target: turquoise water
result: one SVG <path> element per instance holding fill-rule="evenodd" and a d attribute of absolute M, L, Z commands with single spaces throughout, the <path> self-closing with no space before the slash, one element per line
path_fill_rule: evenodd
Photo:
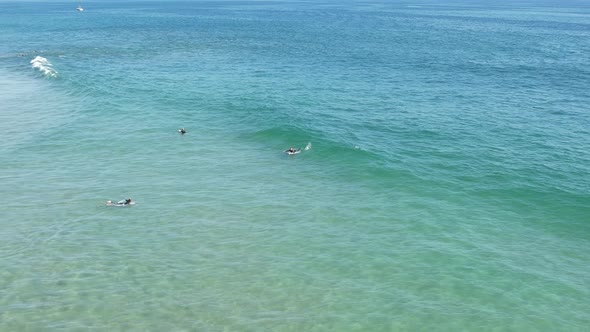
<path fill-rule="evenodd" d="M 85 330 L 118 331 L 585 331 L 590 325 L 590 117 L 587 110 L 590 100 L 590 6 L 582 2 L 402 2 L 195 1 L 191 2 L 83 2 L 85 12 L 76 12 L 72 2 L 0 2 L 0 200 L 0 331 Z M 138 204 L 129 208 L 106 207 L 105 201 L 132 197 Z M 312 148 L 292 157 L 281 152 L 290 146 L 304 147 L 310 142 Z M 182 137 L 177 131 L 182 126 L 189 132 Z"/>

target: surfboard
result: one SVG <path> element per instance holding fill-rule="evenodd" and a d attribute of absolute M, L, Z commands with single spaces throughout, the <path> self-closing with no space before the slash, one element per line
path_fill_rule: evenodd
<path fill-rule="evenodd" d="M 135 202 L 133 201 L 128 204 L 121 203 L 119 202 L 107 201 L 106 205 L 108 206 L 112 206 L 123 207 L 128 206 L 135 205 Z"/>
<path fill-rule="evenodd" d="M 288 150 L 285 150 L 284 152 L 289 155 L 292 155 L 297 154 L 301 152 L 301 149 L 298 149 L 292 152 Z"/>

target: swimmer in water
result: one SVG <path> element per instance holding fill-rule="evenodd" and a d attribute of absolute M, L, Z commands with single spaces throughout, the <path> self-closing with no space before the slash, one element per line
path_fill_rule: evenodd
<path fill-rule="evenodd" d="M 182 135 L 184 135 L 186 132 L 187 131 L 183 128 L 179 129 L 178 132 Z"/>

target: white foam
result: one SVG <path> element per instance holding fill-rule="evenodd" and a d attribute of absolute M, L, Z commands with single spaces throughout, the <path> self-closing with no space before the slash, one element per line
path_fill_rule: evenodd
<path fill-rule="evenodd" d="M 53 68 L 51 63 L 45 58 L 40 56 L 36 56 L 35 58 L 30 61 L 32 68 L 36 69 L 44 75 L 44 76 L 49 77 L 57 77 L 57 71 Z"/>
<path fill-rule="evenodd" d="M 310 149 L 311 149 L 312 145 L 310 141 L 305 148 L 304 150 L 306 150 L 306 151 Z"/>

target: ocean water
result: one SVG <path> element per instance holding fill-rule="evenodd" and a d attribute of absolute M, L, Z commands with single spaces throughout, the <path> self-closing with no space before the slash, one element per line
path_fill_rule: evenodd
<path fill-rule="evenodd" d="M 84 12 L 76 12 L 74 2 L 0 2 L 0 212 L 0 331 L 557 331 L 588 331 L 590 319 L 590 4 L 580 1 L 314 1 L 83 2 Z M 130 197 L 137 202 L 133 207 L 107 207 L 104 202 Z M 285 155 L 283 149 L 312 146 L 294 157 Z"/>

